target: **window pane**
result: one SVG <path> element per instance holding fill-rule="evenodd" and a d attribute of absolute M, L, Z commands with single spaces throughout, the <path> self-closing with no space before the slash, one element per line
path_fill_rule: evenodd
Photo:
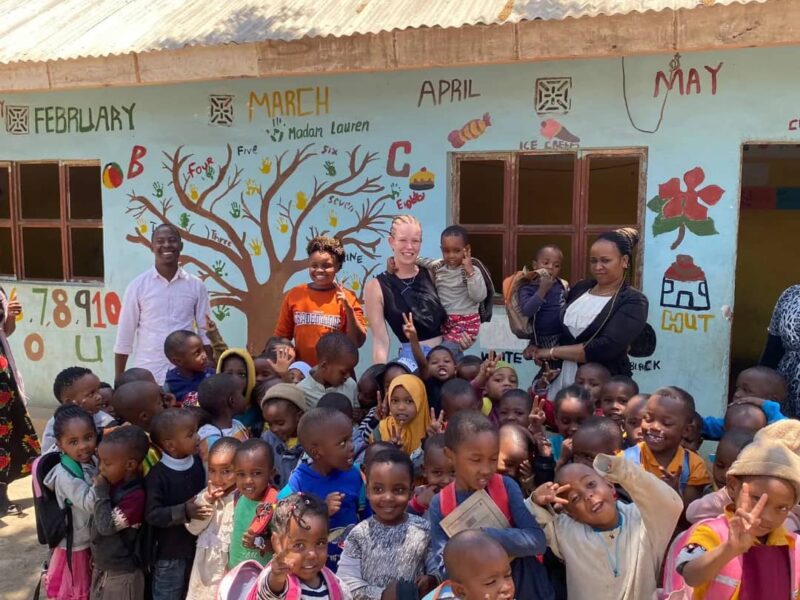
<path fill-rule="evenodd" d="M 606 156 L 594 155 L 589 157 L 589 194 L 588 221 L 589 225 L 612 224 L 632 224 L 638 221 L 640 158 L 636 156 Z"/>
<path fill-rule="evenodd" d="M 575 154 L 556 154 L 552 155 L 519 155 L 519 175 L 518 224 L 523 225 L 535 225 L 542 224 L 551 225 L 572 224 L 573 185 L 575 158 Z"/>
<path fill-rule="evenodd" d="M 491 274 L 496 293 L 500 294 L 502 291 L 503 269 L 503 236 L 500 234 L 482 234 L 470 233 L 470 243 L 472 251 L 472 255 L 480 260 L 484 264 Z"/>
<path fill-rule="evenodd" d="M 11 190 L 10 173 L 10 169 L 7 165 L 0 167 L 0 219 L 10 219 L 10 194 Z"/>
<path fill-rule="evenodd" d="M 24 260 L 24 271 L 26 279 L 49 279 L 64 280 L 62 264 L 61 230 L 57 228 L 23 228 L 22 233 Z"/>
<path fill-rule="evenodd" d="M 70 166 L 68 170 L 70 219 L 102 219 L 100 166 Z"/>
<path fill-rule="evenodd" d="M 59 174 L 59 168 L 57 163 L 47 163 L 43 164 L 20 164 L 21 211 L 23 219 L 60 219 L 61 214 L 60 205 Z"/>
<path fill-rule="evenodd" d="M 570 273 L 572 245 L 571 236 L 567 235 L 520 235 L 517 240 L 517 260 L 518 264 L 515 269 L 519 270 L 524 265 L 531 269 L 538 250 L 547 245 L 555 245 L 562 251 L 563 257 L 561 264 L 561 269 L 558 276 L 563 279 L 570 281 Z"/>
<path fill-rule="evenodd" d="M 459 210 L 459 221 L 463 224 L 503 224 L 505 162 L 501 160 L 488 160 L 484 161 L 460 161 Z"/>
<path fill-rule="evenodd" d="M 2 227 L 4 228 L 0 228 L 0 274 L 5 275 L 15 275 L 13 263 L 12 237 L 10 228 Z"/>
<path fill-rule="evenodd" d="M 72 273 L 75 278 L 102 278 L 104 274 L 103 259 L 103 230 L 99 228 L 92 229 L 75 228 L 71 230 Z"/>

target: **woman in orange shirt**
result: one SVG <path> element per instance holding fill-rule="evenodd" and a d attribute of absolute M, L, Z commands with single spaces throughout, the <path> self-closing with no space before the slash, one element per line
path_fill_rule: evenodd
<path fill-rule="evenodd" d="M 338 239 L 324 236 L 318 236 L 309 241 L 308 247 L 310 283 L 293 287 L 284 297 L 278 321 L 273 335 L 294 339 L 297 360 L 305 362 L 313 366 L 317 364 L 316 345 L 321 336 L 332 331 L 344 332 L 359 348 L 364 344 L 366 337 L 366 324 L 361 306 L 353 293 L 342 286 L 335 278 L 345 260 L 344 248 Z"/>

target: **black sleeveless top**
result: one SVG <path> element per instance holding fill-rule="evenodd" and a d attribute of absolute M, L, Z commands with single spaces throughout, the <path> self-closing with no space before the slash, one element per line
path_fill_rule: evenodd
<path fill-rule="evenodd" d="M 400 279 L 396 275 L 384 272 L 377 276 L 383 295 L 384 318 L 397 338 L 403 343 L 407 343 L 408 339 L 403 332 L 403 314 L 412 313 L 419 340 L 426 340 L 440 336 L 446 318 L 446 314 L 440 302 L 433 282 L 427 269 L 420 268 L 416 276 L 410 279 Z"/>

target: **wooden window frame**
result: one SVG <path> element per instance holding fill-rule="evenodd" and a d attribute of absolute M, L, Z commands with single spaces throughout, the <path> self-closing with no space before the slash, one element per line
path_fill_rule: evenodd
<path fill-rule="evenodd" d="M 0 161 L 0 167 L 9 168 L 10 174 L 9 202 L 10 206 L 10 219 L 0 219 L 0 227 L 10 227 L 11 231 L 14 270 L 18 281 L 53 281 L 103 283 L 105 277 L 75 276 L 73 270 L 72 241 L 72 230 L 77 229 L 103 229 L 102 214 L 100 219 L 73 219 L 71 213 L 69 178 L 70 167 L 100 167 L 99 160 L 32 160 L 30 161 Z M 59 180 L 59 199 L 60 215 L 58 219 L 27 219 L 22 217 L 21 177 L 20 167 L 32 164 L 54 164 L 58 166 Z M 62 279 L 26 279 L 22 233 L 24 228 L 35 229 L 51 229 L 56 227 L 61 231 Z"/>
<path fill-rule="evenodd" d="M 647 149 L 643 147 L 610 148 L 590 148 L 573 151 L 483 152 L 451 153 L 450 168 L 451 210 L 452 222 L 461 225 L 470 233 L 503 235 L 502 249 L 503 279 L 517 271 L 521 266 L 517 253 L 517 238 L 521 235 L 567 235 L 571 237 L 571 252 L 570 277 L 573 283 L 587 277 L 588 237 L 621 227 L 636 227 L 642 235 L 636 254 L 632 282 L 636 285 L 641 281 L 644 252 L 643 227 L 646 199 Z M 547 155 L 570 155 L 574 157 L 574 166 L 572 208 L 572 223 L 548 225 L 519 225 L 517 221 L 518 215 L 518 180 L 519 158 L 525 156 L 543 156 Z M 637 222 L 596 225 L 588 224 L 590 161 L 593 157 L 616 157 L 638 157 L 640 165 L 637 198 Z M 467 161 L 504 161 L 503 224 L 466 224 L 460 222 L 460 194 L 461 164 Z"/>

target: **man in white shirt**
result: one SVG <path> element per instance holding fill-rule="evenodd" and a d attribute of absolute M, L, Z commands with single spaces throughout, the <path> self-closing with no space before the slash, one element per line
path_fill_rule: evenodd
<path fill-rule="evenodd" d="M 150 370 L 158 383 L 163 384 L 167 370 L 172 366 L 164 353 L 164 341 L 169 334 L 177 330 L 196 331 L 203 341 L 209 357 L 213 356 L 205 330 L 206 318 L 210 311 L 210 304 L 208 292 L 202 281 L 179 266 L 179 259 L 183 245 L 178 228 L 168 224 L 161 224 L 153 232 L 151 248 L 155 256 L 155 266 L 136 277 L 128 286 L 124 294 L 114 350 L 115 354 L 115 377 L 125 371 L 136 338 L 136 352 L 132 366 Z"/>

